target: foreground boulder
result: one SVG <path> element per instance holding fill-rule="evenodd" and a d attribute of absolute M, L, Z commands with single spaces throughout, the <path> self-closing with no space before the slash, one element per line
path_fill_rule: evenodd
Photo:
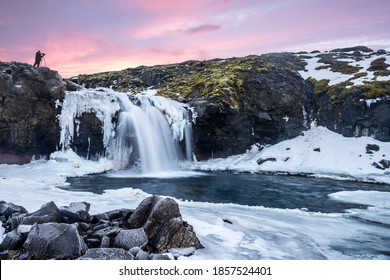
<path fill-rule="evenodd" d="M 86 254 L 77 259 L 82 260 L 133 260 L 134 258 L 132 254 L 123 249 L 117 248 L 93 248 L 87 250 Z"/>
<path fill-rule="evenodd" d="M 0 203 L 4 211 L 2 225 L 5 229 L 5 233 L 0 244 L 0 259 L 115 259 L 138 260 L 171 259 L 168 255 L 175 248 L 191 248 L 192 252 L 203 247 L 191 226 L 182 219 L 178 205 L 173 199 L 152 196 L 142 201 L 136 210 L 124 209 L 119 209 L 93 215 L 88 214 L 90 204 L 86 202 L 72 203 L 68 206 L 57 207 L 54 202 L 49 202 L 33 213 L 26 213 L 23 207 L 4 202 Z M 8 214 L 12 212 L 12 217 Z"/>
<path fill-rule="evenodd" d="M 88 249 L 84 241 L 78 232 L 75 226 L 66 224 L 50 223 L 38 224 L 32 227 L 30 232 L 24 245 L 25 252 L 21 255 L 21 259 L 75 259 L 85 254 Z"/>
<path fill-rule="evenodd" d="M 193 230 L 192 226 L 185 222 L 181 216 L 178 205 L 173 199 L 167 198 L 163 198 L 159 196 L 151 196 L 143 201 L 137 208 L 131 217 L 129 218 L 128 223 L 130 228 L 138 228 L 143 227 L 144 230 L 149 239 L 148 245 L 152 251 L 163 252 L 170 248 L 183 247 L 194 247 L 197 249 L 204 248 L 201 244 Z"/>

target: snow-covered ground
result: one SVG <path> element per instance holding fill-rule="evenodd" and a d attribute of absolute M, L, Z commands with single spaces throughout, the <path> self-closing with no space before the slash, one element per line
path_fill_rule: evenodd
<path fill-rule="evenodd" d="M 374 191 L 344 191 L 331 194 L 330 199 L 370 205 L 368 208 L 350 209 L 345 213 L 326 213 L 310 212 L 298 209 L 280 209 L 229 204 L 207 203 L 177 200 L 184 219 L 192 225 L 205 248 L 196 252 L 190 259 L 379 259 L 389 258 L 389 243 L 385 241 L 390 239 L 389 221 L 390 205 L 390 193 Z M 258 171 L 307 172 L 319 175 L 342 177 L 352 177 L 389 183 L 389 174 L 371 166 L 373 161 L 377 161 L 390 154 L 390 143 L 382 143 L 369 138 L 345 138 L 320 127 L 314 127 L 302 136 L 266 148 L 259 152 L 256 146 L 245 154 L 223 159 L 216 159 L 196 164 L 196 168 L 216 170 Z M 25 165 L 0 165 L 0 199 L 24 206 L 29 211 L 34 211 L 52 199 L 59 207 L 77 201 L 86 201 L 91 203 L 91 214 L 119 208 L 135 208 L 148 194 L 136 188 L 126 188 L 115 190 L 107 190 L 101 195 L 88 192 L 72 192 L 56 187 L 66 185 L 66 177 L 101 172 L 112 168 L 112 163 L 104 158 L 98 162 L 88 161 L 80 158 L 69 149 L 66 153 L 58 152 L 53 154 L 50 160 L 38 160 Z M 381 149 L 371 155 L 366 153 L 366 144 L 377 144 Z M 268 161 L 259 166 L 256 161 L 260 157 L 275 157 L 275 162 Z M 232 224 L 224 222 L 227 218 Z"/>
<path fill-rule="evenodd" d="M 385 183 L 390 184 L 390 169 L 381 170 L 373 166 L 373 163 L 377 163 L 383 160 L 390 160 L 390 143 L 378 141 L 370 137 L 348 138 L 336 133 L 330 131 L 324 127 L 313 125 L 312 128 L 296 138 L 284 141 L 272 146 L 261 147 L 254 145 L 244 154 L 232 156 L 224 159 L 213 159 L 195 164 L 196 169 L 212 171 L 222 171 L 227 170 L 241 172 L 268 172 L 279 173 L 304 174 L 320 177 L 327 177 L 337 179 L 347 179 L 371 182 Z M 372 151 L 372 153 L 367 153 L 367 145 L 377 145 L 380 151 Z M 271 159 L 259 165 L 257 161 L 260 159 Z"/>
<path fill-rule="evenodd" d="M 318 53 L 305 54 L 304 56 L 310 58 L 304 58 L 304 60 L 307 64 L 304 70 L 298 71 L 303 78 L 306 79 L 310 77 L 320 80 L 324 79 L 329 81 L 330 86 L 350 80 L 353 85 L 362 85 L 366 82 L 371 82 L 375 80 L 380 81 L 390 81 L 390 76 L 380 76 L 376 77 L 373 71 L 369 71 L 368 69 L 373 61 L 379 58 L 385 58 L 385 63 L 390 64 L 390 54 L 378 54 L 374 53 L 366 54 L 361 60 L 357 60 L 352 54 L 352 52 L 347 53 L 343 52 L 342 55 L 345 56 L 349 56 L 349 58 L 340 58 L 340 53 L 330 53 L 336 61 L 340 61 L 347 62 L 351 66 L 358 67 L 362 68 L 356 73 L 352 74 L 344 74 L 340 72 L 335 72 L 331 70 L 329 65 L 319 62 L 320 58 Z M 356 74 L 358 78 L 355 77 Z"/>

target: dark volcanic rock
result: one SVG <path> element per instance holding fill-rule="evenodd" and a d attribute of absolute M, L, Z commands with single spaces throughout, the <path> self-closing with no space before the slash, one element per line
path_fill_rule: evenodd
<path fill-rule="evenodd" d="M 178 205 L 175 201 L 169 198 L 163 198 L 159 196 L 152 196 L 142 201 L 128 221 L 129 227 L 132 228 L 138 228 L 143 227 L 149 240 L 148 246 L 150 246 L 152 250 L 159 252 L 164 252 L 170 248 L 183 247 L 190 247 L 192 246 L 198 249 L 203 247 L 198 239 L 191 226 L 182 220 Z"/>
<path fill-rule="evenodd" d="M 44 205 L 38 210 L 25 216 L 22 220 L 22 224 L 29 225 L 38 224 L 49 223 L 53 222 L 54 223 L 60 223 L 62 218 L 61 219 L 61 215 L 60 211 L 54 202 L 50 202 Z"/>
<path fill-rule="evenodd" d="M 0 62 L 0 158 L 3 163 L 8 158 L 20 156 L 21 160 L 12 159 L 12 162 L 23 163 L 25 158 L 34 156 L 47 155 L 56 150 L 59 140 L 60 133 L 58 123 L 56 118 L 57 112 L 55 105 L 56 100 L 62 100 L 64 96 L 64 92 L 66 88 L 66 84 L 56 71 L 53 71 L 46 67 L 35 68 L 27 64 L 13 62 L 9 63 L 4 62 Z"/>
<path fill-rule="evenodd" d="M 59 208 L 61 214 L 62 220 L 62 222 L 68 223 L 85 222 L 89 221 L 91 217 L 90 216 L 88 212 L 90 208 L 90 204 L 85 202 L 80 202 L 76 203 L 72 203 L 68 206 Z"/>
<path fill-rule="evenodd" d="M 88 248 L 79 234 L 75 226 L 66 224 L 50 223 L 38 224 L 33 226 L 24 245 L 25 250 L 20 259 L 38 259 L 42 260 L 47 259 L 75 259 L 85 254 Z"/>
<path fill-rule="evenodd" d="M 24 207 L 11 203 L 7 203 L 3 201 L 1 201 L 0 204 L 0 216 L 5 216 L 6 220 L 7 219 L 13 215 L 16 214 L 22 214 L 27 213 L 27 211 Z"/>
<path fill-rule="evenodd" d="M 138 228 L 140 229 L 121 230 L 116 236 L 114 241 L 114 245 L 117 247 L 122 248 L 126 250 L 129 250 L 134 247 L 139 247 L 141 248 L 145 246 L 148 242 L 148 238 L 143 228 Z"/>
<path fill-rule="evenodd" d="M 91 204 L 84 202 L 74 202 L 69 205 L 58 208 L 53 202 L 49 202 L 33 213 L 23 213 L 23 207 L 2 201 L 0 202 L 8 216 L 3 215 L 2 225 L 5 229 L 4 238 L 0 244 L 0 259 L 74 259 L 84 256 L 79 259 L 139 259 L 146 260 L 153 259 L 151 254 L 166 252 L 170 249 L 186 247 L 203 248 L 191 226 L 182 220 L 177 203 L 173 200 L 155 196 L 144 200 L 136 210 L 118 209 L 91 216 L 88 213 Z M 13 216 L 9 216 L 7 205 L 12 208 Z M 155 255 L 153 258 L 162 259 L 166 259 L 166 256 Z M 83 256 L 87 249 L 97 248 L 89 251 Z"/>
<path fill-rule="evenodd" d="M 91 248 L 93 249 L 88 249 L 86 253 L 82 256 L 77 259 L 79 260 L 132 260 L 134 259 L 133 255 L 126 251 L 126 250 L 118 248 Z"/>

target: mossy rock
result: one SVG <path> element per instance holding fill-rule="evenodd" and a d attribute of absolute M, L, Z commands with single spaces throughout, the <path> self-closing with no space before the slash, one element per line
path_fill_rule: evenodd
<path fill-rule="evenodd" d="M 349 62 L 337 60 L 341 57 L 340 56 L 336 56 L 336 57 L 332 54 L 321 54 L 317 56 L 321 58 L 318 62 L 326 64 L 325 66 L 320 66 L 321 69 L 329 69 L 334 72 L 338 72 L 344 74 L 351 74 L 358 73 L 361 68 L 362 70 L 362 67 L 354 66 L 349 65 L 348 63 Z"/>

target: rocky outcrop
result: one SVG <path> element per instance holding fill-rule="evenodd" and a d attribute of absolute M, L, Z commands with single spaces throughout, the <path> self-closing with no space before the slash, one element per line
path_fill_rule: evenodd
<path fill-rule="evenodd" d="M 170 259 L 165 254 L 173 248 L 190 248 L 191 253 L 196 249 L 203 248 L 191 225 L 182 220 L 178 205 L 174 200 L 157 196 L 152 196 L 142 201 L 136 210 L 120 209 L 93 215 L 88 214 L 90 204 L 85 202 L 72 203 L 68 206 L 58 208 L 53 202 L 49 202 L 33 213 L 27 213 L 23 207 L 0 201 L 0 218 L 6 233 L 0 245 L 0 259 L 7 259 L 140 259 L 144 260 L 151 259 Z"/>
<path fill-rule="evenodd" d="M 35 68 L 27 64 L 13 62 L 9 63 L 4 62 L 0 62 L 0 163 L 22 163 L 30 160 L 34 154 L 36 157 L 48 155 L 55 150 L 58 145 L 59 137 L 59 127 L 56 118 L 57 114 L 56 101 L 63 99 L 66 84 L 56 71 L 53 71 L 46 67 Z"/>

